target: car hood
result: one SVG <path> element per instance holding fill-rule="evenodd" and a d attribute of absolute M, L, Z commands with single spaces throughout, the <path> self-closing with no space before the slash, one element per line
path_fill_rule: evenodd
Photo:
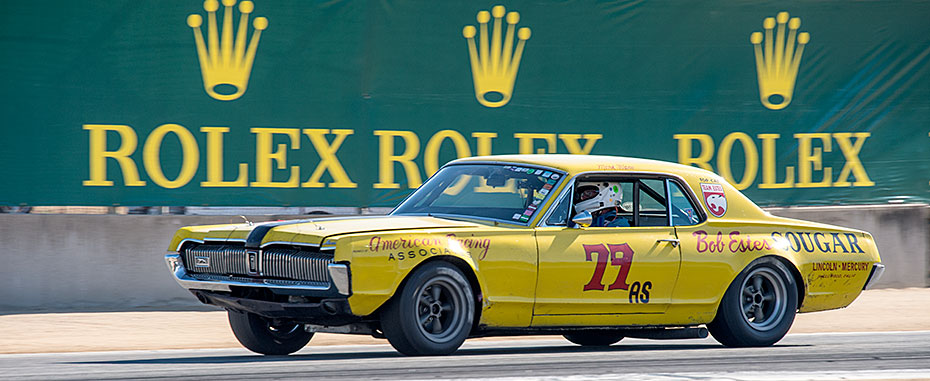
<path fill-rule="evenodd" d="M 412 229 L 451 228 L 460 227 L 464 228 L 480 226 L 473 222 L 426 216 L 354 216 L 352 217 L 329 217 L 265 222 L 252 225 L 246 224 L 239 224 L 185 227 L 178 232 L 172 245 L 174 251 L 182 244 L 184 239 L 191 239 L 197 241 L 224 242 L 246 242 L 250 246 L 257 246 L 275 243 L 286 244 L 302 244 L 321 245 L 324 239 L 349 234 Z"/>

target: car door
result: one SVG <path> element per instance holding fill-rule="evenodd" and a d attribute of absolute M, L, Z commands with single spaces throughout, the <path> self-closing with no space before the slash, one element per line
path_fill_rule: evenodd
<path fill-rule="evenodd" d="M 566 218 L 574 214 L 573 206 L 574 183 L 560 195 L 560 200 L 536 229 L 539 258 L 534 316 L 534 323 L 547 320 L 536 317 L 563 315 L 659 314 L 667 310 L 678 275 L 680 255 L 675 229 L 671 226 L 668 211 L 668 185 L 666 180 L 657 176 L 614 178 L 623 184 L 624 204 L 630 213 L 631 227 L 577 227 Z"/>
<path fill-rule="evenodd" d="M 699 183 L 694 187 L 689 187 L 684 181 L 671 181 L 672 220 L 681 243 L 682 259 L 680 278 L 673 296 L 676 303 L 693 306 L 702 306 L 706 313 L 713 314 L 718 299 L 730 284 L 734 273 L 741 269 L 734 267 L 734 258 L 742 252 L 751 252 L 765 248 L 764 241 L 759 241 L 758 229 L 736 229 L 732 223 L 711 222 L 711 212 L 716 212 L 720 217 L 715 216 L 714 220 L 724 216 L 726 209 L 726 195 L 722 188 L 713 183 Z M 698 308 L 691 308 L 691 316 L 696 317 Z M 702 194 L 691 193 L 706 189 Z M 717 209 L 711 210 L 712 205 Z"/>

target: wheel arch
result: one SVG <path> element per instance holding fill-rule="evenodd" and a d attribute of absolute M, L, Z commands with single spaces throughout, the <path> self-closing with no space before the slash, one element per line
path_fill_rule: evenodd
<path fill-rule="evenodd" d="M 788 270 L 791 277 L 795 280 L 797 287 L 796 286 L 798 300 L 797 304 L 798 310 L 802 306 L 806 292 L 806 285 L 798 267 L 790 259 L 777 255 L 770 255 L 767 257 L 772 257 L 781 262 Z"/>

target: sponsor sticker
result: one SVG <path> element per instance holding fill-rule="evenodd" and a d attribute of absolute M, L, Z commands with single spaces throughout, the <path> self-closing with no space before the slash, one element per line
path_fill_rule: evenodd
<path fill-rule="evenodd" d="M 527 222 L 529 218 L 529 216 L 524 215 L 520 217 L 520 221 L 525 222 Z"/>
<path fill-rule="evenodd" d="M 551 179 L 556 180 L 560 178 L 560 175 L 555 173 L 553 175 L 552 173 Z"/>
<path fill-rule="evenodd" d="M 556 180 L 552 179 L 547 180 L 547 183 L 550 184 L 555 184 L 556 182 Z"/>
<path fill-rule="evenodd" d="M 720 184 L 716 184 L 700 183 L 703 198 L 706 206 L 710 214 L 718 218 L 724 216 L 727 210 L 727 202 L 723 186 Z"/>
<path fill-rule="evenodd" d="M 549 171 L 545 171 L 542 175 L 542 176 L 547 178 L 551 176 L 552 172 Z"/>
<path fill-rule="evenodd" d="M 522 215 L 519 213 L 517 213 L 512 216 L 513 221 L 514 220 L 518 220 L 520 219 Z"/>
<path fill-rule="evenodd" d="M 552 188 L 552 184 L 545 184 L 543 187 L 543 189 L 550 190 Z"/>
<path fill-rule="evenodd" d="M 540 194 L 544 196 L 548 194 L 549 193 L 549 189 L 545 189 L 545 188 L 539 191 Z"/>

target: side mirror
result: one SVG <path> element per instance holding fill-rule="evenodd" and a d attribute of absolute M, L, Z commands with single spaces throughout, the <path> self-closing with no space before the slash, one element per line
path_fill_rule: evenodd
<path fill-rule="evenodd" d="M 572 222 L 581 227 L 586 227 L 590 226 L 593 220 L 593 217 L 591 213 L 587 211 L 583 211 L 579 213 L 572 218 Z"/>

